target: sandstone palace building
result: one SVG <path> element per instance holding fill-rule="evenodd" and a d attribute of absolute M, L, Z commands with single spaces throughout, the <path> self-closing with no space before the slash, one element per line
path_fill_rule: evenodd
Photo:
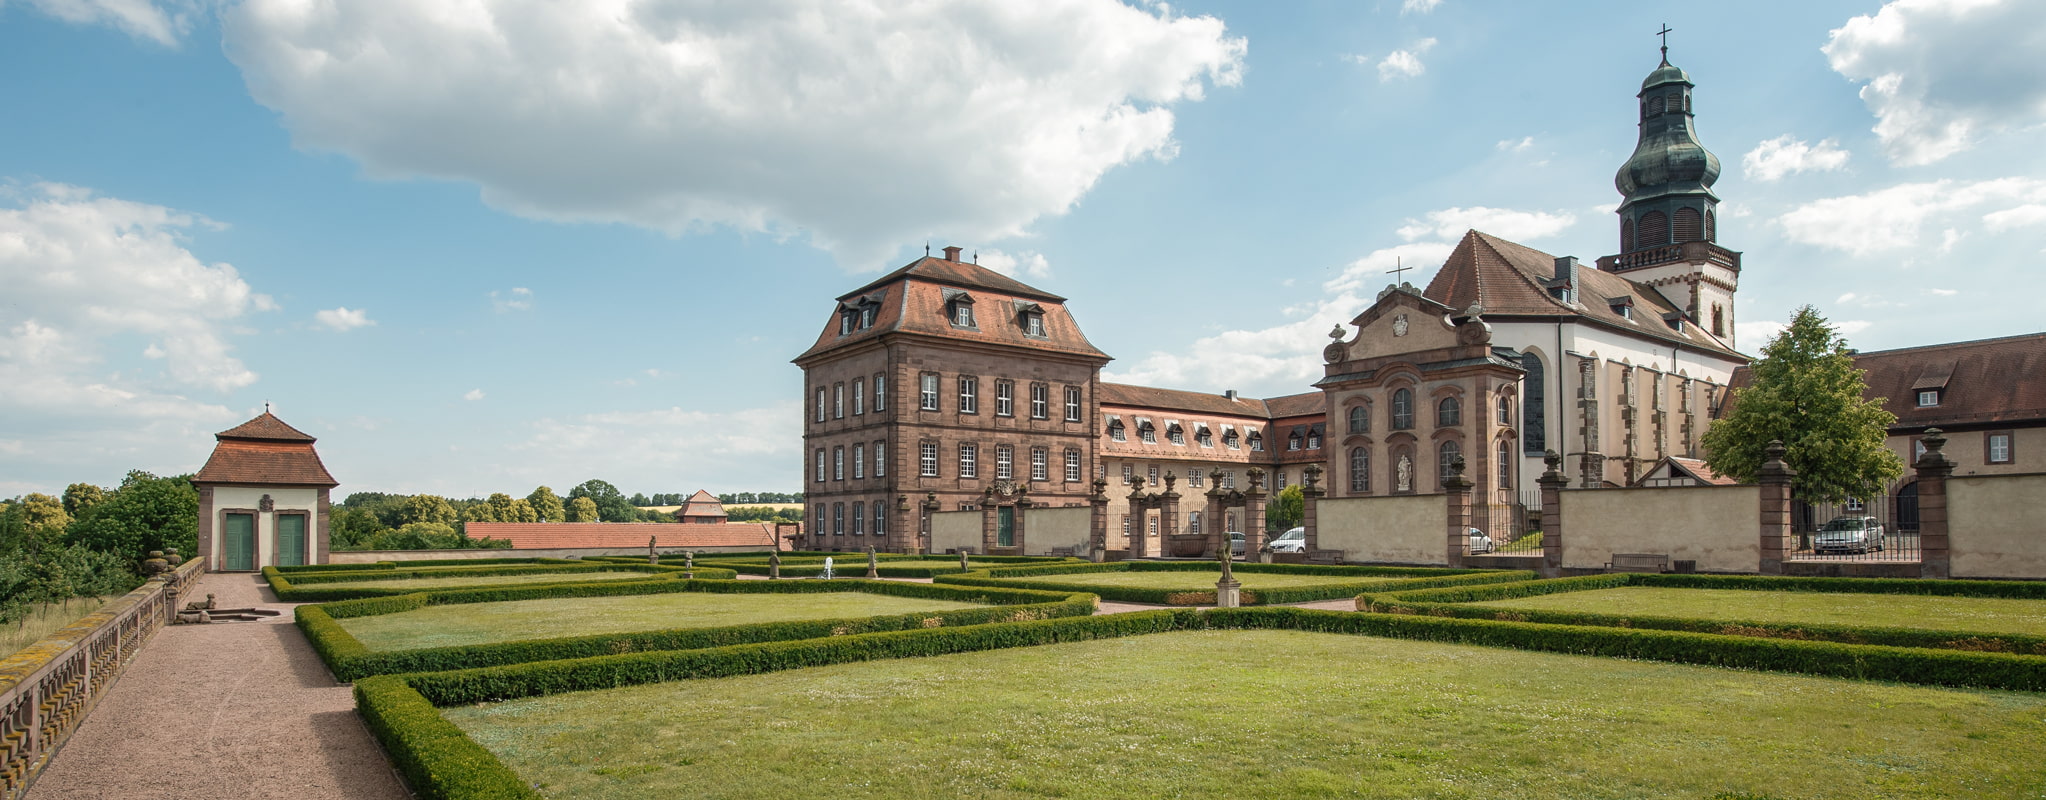
<path fill-rule="evenodd" d="M 1749 360 L 1735 349 L 1733 311 L 1742 255 L 1718 243 L 1717 158 L 1700 144 L 1695 128 L 1692 80 L 1665 55 L 1638 92 L 1638 146 L 1617 173 L 1619 251 L 1590 263 L 1549 254 L 1477 231 L 1468 232 L 1425 289 L 1390 285 L 1346 326 L 1331 332 L 1322 379 L 1296 394 L 1263 399 L 1103 382 L 1099 372 L 1112 358 L 1089 341 L 1061 297 L 968 262 L 951 246 L 838 297 L 813 345 L 793 361 L 805 371 L 804 476 L 811 547 L 907 551 L 918 546 L 919 513 L 993 505 L 1005 532 L 1015 505 L 1086 505 L 1099 478 L 1111 502 L 1110 550 L 1128 549 L 1135 536 L 1242 529 L 1243 519 L 1204 520 L 1197 501 L 1170 522 L 1126 499 L 1142 488 L 1199 494 L 1219 479 L 1230 489 L 1258 470 L 1267 491 L 1277 492 L 1319 466 L 1321 487 L 1334 497 L 1437 492 L 1459 456 L 1481 502 L 1501 508 L 1525 501 L 1550 449 L 1563 455 L 1573 487 L 1630 485 L 1665 458 L 1696 458 L 1705 426 L 1724 401 L 1733 372 Z"/>

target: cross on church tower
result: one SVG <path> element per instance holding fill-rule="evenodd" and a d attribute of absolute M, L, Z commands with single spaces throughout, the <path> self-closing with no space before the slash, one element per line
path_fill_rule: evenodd
<path fill-rule="evenodd" d="M 1667 41 L 1667 34 L 1674 31 L 1662 22 L 1661 29 L 1657 35 L 1661 37 L 1661 63 L 1664 67 L 1669 65 L 1667 54 L 1668 50 Z"/>
<path fill-rule="evenodd" d="M 1397 282 L 1403 283 L 1403 273 L 1411 269 L 1403 266 L 1403 258 L 1396 258 L 1396 269 L 1387 271 L 1388 274 L 1395 274 Z"/>

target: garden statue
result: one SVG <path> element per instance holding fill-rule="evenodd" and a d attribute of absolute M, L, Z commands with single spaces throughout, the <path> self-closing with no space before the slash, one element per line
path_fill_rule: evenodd
<path fill-rule="evenodd" d="M 1221 576 L 1217 583 L 1217 608 L 1234 608 L 1240 606 L 1240 582 L 1233 578 L 1232 559 L 1229 549 L 1225 545 L 1218 556 L 1221 563 Z"/>
<path fill-rule="evenodd" d="M 657 536 L 650 536 L 648 546 L 647 556 L 650 565 L 658 565 L 659 561 L 659 557 L 655 549 Z"/>
<path fill-rule="evenodd" d="M 868 549 L 868 563 L 866 577 L 868 579 L 878 579 L 877 558 L 876 549 L 870 546 Z"/>
<path fill-rule="evenodd" d="M 771 551 L 768 560 L 768 579 L 773 580 L 779 579 L 781 561 L 778 549 L 777 551 Z"/>
<path fill-rule="evenodd" d="M 958 552 L 959 558 L 959 565 L 961 570 L 965 571 L 969 570 L 968 553 L 963 549 Z"/>

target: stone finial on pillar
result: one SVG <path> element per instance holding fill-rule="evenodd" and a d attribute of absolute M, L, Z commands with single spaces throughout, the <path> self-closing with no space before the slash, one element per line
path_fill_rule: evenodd
<path fill-rule="evenodd" d="M 1089 556 L 1091 561 L 1098 563 L 1106 561 L 1107 555 L 1107 507 L 1110 500 L 1107 494 L 1107 482 L 1105 478 L 1096 478 L 1092 484 L 1093 491 L 1088 500 L 1092 510 L 1090 525 Z"/>
<path fill-rule="evenodd" d="M 1319 464 L 1308 464 L 1303 471 L 1303 483 L 1302 490 L 1303 504 L 1304 552 L 1318 551 L 1318 501 L 1326 492 L 1318 485 L 1324 470 Z"/>
<path fill-rule="evenodd" d="M 1791 531 L 1792 503 L 1792 481 L 1797 473 L 1783 461 L 1787 451 L 1781 440 L 1773 440 L 1764 448 L 1765 462 L 1758 471 L 1758 482 L 1760 486 L 1760 549 L 1758 571 L 1769 575 L 1783 574 L 1784 560 L 1795 552 Z"/>
<path fill-rule="evenodd" d="M 1450 475 L 1442 480 L 1442 485 L 1446 496 L 1448 524 L 1447 539 L 1447 560 L 1450 567 L 1460 569 L 1469 553 L 1469 533 L 1471 514 L 1471 490 L 1474 484 L 1464 476 L 1468 464 L 1460 454 L 1452 458 L 1450 465 Z"/>
<path fill-rule="evenodd" d="M 1921 578 L 1945 579 L 1951 577 L 1950 533 L 1950 508 L 1948 500 L 1948 484 L 1956 464 L 1942 452 L 1947 440 L 1940 428 L 1928 428 L 1919 440 L 1927 451 L 1913 464 L 1917 478 L 1920 546 L 1921 550 Z"/>

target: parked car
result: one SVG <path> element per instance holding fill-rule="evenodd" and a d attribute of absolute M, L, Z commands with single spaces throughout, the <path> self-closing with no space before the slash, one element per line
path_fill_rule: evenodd
<path fill-rule="evenodd" d="M 1468 531 L 1470 554 L 1486 554 L 1492 552 L 1494 547 L 1493 539 L 1483 531 L 1472 526 Z"/>
<path fill-rule="evenodd" d="M 1305 527 L 1295 527 L 1288 530 L 1271 540 L 1268 546 L 1270 551 L 1274 553 L 1303 553 L 1305 549 Z"/>
<path fill-rule="evenodd" d="M 1246 548 L 1246 540 L 1245 535 L 1241 532 L 1235 531 L 1231 531 L 1227 533 L 1230 543 L 1231 556 L 1240 556 L 1244 555 Z"/>
<path fill-rule="evenodd" d="M 1825 523 L 1812 537 L 1812 547 L 1815 553 L 1865 553 L 1883 550 L 1884 527 L 1874 518 L 1865 516 L 1839 516 Z"/>

